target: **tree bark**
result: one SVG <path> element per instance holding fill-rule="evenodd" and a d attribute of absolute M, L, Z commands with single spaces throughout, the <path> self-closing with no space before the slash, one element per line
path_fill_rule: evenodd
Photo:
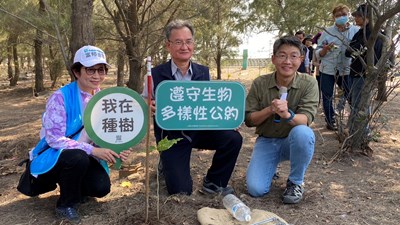
<path fill-rule="evenodd" d="M 63 60 L 64 59 L 60 58 L 59 54 L 53 50 L 52 46 L 49 46 L 49 50 L 50 60 L 48 60 L 48 66 L 50 75 L 52 82 L 51 87 L 54 88 L 58 79 L 62 74 L 64 66 Z"/>
<path fill-rule="evenodd" d="M 124 86 L 124 75 L 125 57 L 126 54 L 124 48 L 122 48 L 118 51 L 117 62 L 117 86 Z"/>
<path fill-rule="evenodd" d="M 78 49 L 85 45 L 95 45 L 95 39 L 94 35 L 92 22 L 93 4 L 93 0 L 73 0 L 71 4 L 72 4 L 71 24 L 72 30 L 72 34 L 70 46 L 71 55 L 72 57 L 70 62 L 72 65 L 74 55 Z M 74 77 L 71 72 L 71 80 L 74 80 Z"/>
<path fill-rule="evenodd" d="M 11 78 L 9 73 L 10 82 L 10 86 L 16 86 L 19 78 L 20 71 L 18 57 L 18 50 L 17 45 L 18 35 L 16 34 L 10 34 L 9 39 L 9 45 L 11 52 L 12 53 L 9 52 L 11 61 L 12 60 L 14 65 L 14 73 L 13 75 L 11 71 Z M 10 68 L 12 69 L 11 65 L 10 63 L 9 71 L 10 73 Z"/>
<path fill-rule="evenodd" d="M 216 61 L 217 71 L 217 79 L 220 80 L 221 80 L 222 74 L 221 64 L 222 52 L 222 46 L 221 48 L 222 42 L 221 30 L 220 29 L 217 33 L 217 49 L 215 63 Z M 217 26 L 220 27 L 221 27 L 221 5 L 219 1 L 217 3 Z"/>
<path fill-rule="evenodd" d="M 134 90 L 140 94 L 143 88 L 143 76 L 141 75 L 142 69 L 142 65 L 137 56 L 138 55 L 134 53 L 133 43 L 132 45 L 129 40 L 128 42 L 130 43 L 126 43 L 126 47 L 127 51 L 129 66 L 129 79 L 127 85 L 130 88 Z"/>
<path fill-rule="evenodd" d="M 44 79 L 43 72 L 43 63 L 42 65 L 43 60 L 42 58 L 43 32 L 37 28 L 36 33 L 36 37 L 34 41 L 35 59 L 35 93 L 40 92 L 44 90 L 43 77 Z M 42 0 L 40 0 L 39 3 L 39 14 L 41 15 L 45 13 L 45 5 Z"/>
<path fill-rule="evenodd" d="M 383 101 L 387 101 L 387 91 L 386 82 L 388 78 L 389 66 L 388 66 L 384 68 L 385 72 L 382 75 L 378 81 L 378 93 L 376 99 L 376 100 Z M 390 18 L 387 22 L 384 31 L 387 37 L 392 37 L 393 35 L 393 19 L 395 18 Z M 388 55 L 388 57 L 391 53 L 389 52 L 394 50 L 389 47 L 393 44 L 391 39 L 384 41 L 383 50 L 382 55 Z"/>
<path fill-rule="evenodd" d="M 369 25 L 371 30 L 371 34 L 366 43 L 366 46 L 368 50 L 366 54 L 366 70 L 364 87 L 361 92 L 361 96 L 357 112 L 353 112 L 349 122 L 350 131 L 348 141 L 344 147 L 354 150 L 358 150 L 368 155 L 372 155 L 372 151 L 368 145 L 371 140 L 370 136 L 371 132 L 370 122 L 374 117 L 378 109 L 382 106 L 382 102 L 376 102 L 379 104 L 372 106 L 372 98 L 375 93 L 375 88 L 376 90 L 379 81 L 383 82 L 382 77 L 384 77 L 386 67 L 390 52 L 384 50 L 381 57 L 375 65 L 375 55 L 374 48 L 376 40 L 383 37 L 380 31 L 384 23 L 394 17 L 400 10 L 400 2 L 398 2 L 387 11 L 383 14 L 377 15 L 377 20 L 370 20 Z M 384 46 L 388 46 L 389 40 L 393 37 L 383 38 Z M 368 10 L 371 15 L 373 10 Z M 394 49 L 390 50 L 394 52 Z"/>
<path fill-rule="evenodd" d="M 220 80 L 221 80 L 222 70 L 221 60 L 222 56 L 221 50 L 222 49 L 218 48 L 216 58 L 215 62 L 216 60 L 217 72 L 217 79 Z"/>
<path fill-rule="evenodd" d="M 35 93 L 40 92 L 44 90 L 43 78 L 43 73 L 42 54 L 42 42 L 43 34 L 41 31 L 37 30 L 36 39 L 34 40 L 35 58 Z"/>
<path fill-rule="evenodd" d="M 20 67 L 18 59 L 18 49 L 16 44 L 14 44 L 12 48 L 13 50 L 13 54 L 14 68 L 14 72 L 15 72 L 13 77 L 10 81 L 10 86 L 16 86 L 19 79 L 20 71 Z"/>
<path fill-rule="evenodd" d="M 12 61 L 13 55 L 11 35 L 10 35 L 7 41 L 7 67 L 8 79 L 10 82 L 14 75 L 14 72 L 12 66 Z"/>

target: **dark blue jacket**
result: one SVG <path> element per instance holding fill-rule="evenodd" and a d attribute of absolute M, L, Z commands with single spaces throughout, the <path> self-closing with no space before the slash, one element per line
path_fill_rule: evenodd
<path fill-rule="evenodd" d="M 366 43 L 364 43 L 364 28 L 361 28 L 353 37 L 350 43 L 350 45 L 351 49 L 363 51 L 362 49 L 365 47 Z M 361 62 L 360 58 L 356 56 L 352 60 L 350 68 L 351 68 L 350 73 L 351 76 L 365 76 L 365 69 Z M 375 55 L 375 60 L 374 64 L 378 63 L 377 62 L 381 57 L 383 44 L 382 39 L 378 38 L 375 43 L 374 49 Z M 369 28 L 368 23 L 365 27 L 366 40 L 368 40 L 369 39 L 371 32 Z M 346 57 L 351 57 L 351 55 L 353 51 L 351 50 L 346 50 L 346 54 L 345 52 Z M 366 51 L 361 55 L 364 60 L 366 63 Z"/>
<path fill-rule="evenodd" d="M 157 87 L 162 81 L 169 80 L 175 80 L 175 76 L 172 76 L 171 64 L 171 60 L 166 63 L 159 65 L 151 69 L 152 74 L 153 84 L 153 94 Z M 210 77 L 209 68 L 205 66 L 191 62 L 192 76 L 191 80 L 194 81 L 198 80 L 199 81 L 209 81 Z M 182 131 L 170 131 L 162 130 L 157 124 L 154 119 L 154 130 L 157 143 L 166 136 L 170 139 L 180 138 L 184 135 Z"/>

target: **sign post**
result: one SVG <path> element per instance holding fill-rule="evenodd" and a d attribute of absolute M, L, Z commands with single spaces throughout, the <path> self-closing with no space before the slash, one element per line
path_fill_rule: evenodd
<path fill-rule="evenodd" d="M 242 70 L 247 70 L 248 64 L 248 49 L 243 49 L 243 57 L 242 66 Z"/>

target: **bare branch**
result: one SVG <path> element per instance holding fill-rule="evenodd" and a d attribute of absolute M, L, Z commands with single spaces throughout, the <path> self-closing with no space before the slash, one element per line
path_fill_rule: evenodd
<path fill-rule="evenodd" d="M 65 66 L 70 75 L 71 76 L 72 76 L 72 72 L 69 67 L 69 63 L 66 51 L 64 45 L 62 44 L 62 40 L 60 32 L 58 25 L 55 20 L 50 11 L 50 7 L 47 4 L 45 0 L 41 0 L 43 3 L 46 9 L 46 11 L 48 15 L 51 20 L 56 31 L 57 37 L 58 38 L 56 38 L 59 44 L 61 52 L 62 52 L 64 63 Z"/>
<path fill-rule="evenodd" d="M 43 30 L 39 28 L 35 25 L 29 21 L 14 14 L 1 7 L 0 6 L 0 11 L 1 11 L 21 21 L 36 29 L 54 39 L 58 39 L 56 37 Z"/>

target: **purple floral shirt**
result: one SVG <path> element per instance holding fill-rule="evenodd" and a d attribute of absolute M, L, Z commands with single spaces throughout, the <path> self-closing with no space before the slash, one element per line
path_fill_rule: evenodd
<path fill-rule="evenodd" d="M 63 96 L 60 90 L 58 90 L 48 99 L 46 106 L 46 111 L 43 117 L 43 123 L 41 133 L 41 138 L 44 136 L 46 140 L 50 147 L 57 149 L 82 149 L 89 155 L 91 154 L 94 147 L 92 142 L 87 135 L 85 129 L 82 130 L 79 140 L 76 141 L 65 136 L 66 128 L 66 113 L 64 105 L 64 101 Z M 82 115 L 83 117 L 83 112 L 92 96 L 92 95 L 86 92 L 80 90 L 81 97 L 82 101 Z M 101 90 L 98 89 L 94 91 L 96 93 Z"/>

